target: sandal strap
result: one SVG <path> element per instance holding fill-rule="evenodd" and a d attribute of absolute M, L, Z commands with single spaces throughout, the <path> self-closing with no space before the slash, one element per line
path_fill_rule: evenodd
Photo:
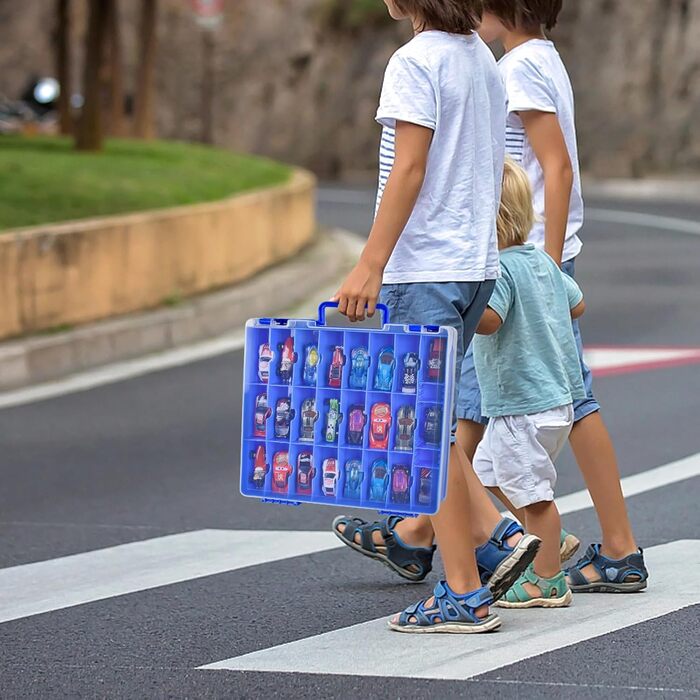
<path fill-rule="evenodd" d="M 358 517 L 345 518 L 337 523 L 344 525 L 343 533 L 343 537 L 350 541 L 354 541 L 356 533 L 359 533 L 361 537 L 361 544 L 362 548 L 373 553 L 377 552 L 376 548 L 373 541 L 372 535 L 374 531 L 380 529 L 379 523 L 370 523 Z"/>
<path fill-rule="evenodd" d="M 492 533 L 489 541 L 499 547 L 510 537 L 518 533 L 524 533 L 523 527 L 517 522 L 510 518 L 503 517 Z"/>
<path fill-rule="evenodd" d="M 399 625 L 404 626 L 413 626 L 424 627 L 438 624 L 435 619 L 440 618 L 441 622 L 460 622 L 477 623 L 481 621 L 476 615 L 476 610 L 481 606 L 493 604 L 493 596 L 487 587 L 481 588 L 464 596 L 454 594 L 445 581 L 440 581 L 436 586 L 433 593 L 434 601 L 432 607 L 426 608 L 427 599 L 422 600 L 407 608 L 400 614 Z M 415 618 L 414 622 L 408 621 L 411 617 Z"/>
<path fill-rule="evenodd" d="M 404 543 L 395 531 L 395 526 L 404 519 L 399 516 L 391 516 L 382 520 L 379 524 L 386 548 L 386 555 L 389 560 L 398 566 L 404 568 L 411 565 L 419 567 L 420 571 L 414 573 L 421 575 L 427 575 L 432 569 L 432 560 L 436 547 L 415 547 Z"/>
<path fill-rule="evenodd" d="M 582 586 L 597 582 L 612 583 L 625 583 L 632 576 L 637 580 L 645 580 L 649 577 L 644 562 L 642 549 L 620 560 L 614 560 L 600 554 L 601 544 L 591 544 L 582 558 L 566 572 L 574 586 Z M 600 581 L 591 581 L 582 573 L 582 569 L 588 565 L 592 565 L 600 577 Z"/>

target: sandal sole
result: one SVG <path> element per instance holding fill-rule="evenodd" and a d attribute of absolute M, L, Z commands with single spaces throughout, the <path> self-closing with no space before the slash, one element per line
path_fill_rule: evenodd
<path fill-rule="evenodd" d="M 516 545 L 513 552 L 497 567 L 487 584 L 495 601 L 499 600 L 514 584 L 535 558 L 541 544 L 541 540 L 533 535 L 526 534 Z"/>
<path fill-rule="evenodd" d="M 387 556 L 380 553 L 369 552 L 355 542 L 344 537 L 337 529 L 337 524 L 340 524 L 344 518 L 340 517 L 334 520 L 332 524 L 332 530 L 337 537 L 346 545 L 364 556 L 375 560 L 385 565 L 395 573 L 406 580 L 412 583 L 421 583 L 427 576 L 428 572 L 422 575 L 409 572 L 402 569 L 389 560 Z"/>
<path fill-rule="evenodd" d="M 563 563 L 571 559 L 578 550 L 581 544 L 579 539 L 575 536 L 569 533 L 562 544 L 561 543 L 560 556 L 561 562 Z"/>
<path fill-rule="evenodd" d="M 495 615 L 490 615 L 481 623 L 442 623 L 430 626 L 422 627 L 413 625 L 401 626 L 390 621 L 388 623 L 388 627 L 393 631 L 412 634 L 472 634 L 492 632 L 501 627 L 501 621 L 499 617 Z"/>
<path fill-rule="evenodd" d="M 504 600 L 500 600 L 494 604 L 498 607 L 513 609 L 522 609 L 539 607 L 540 608 L 555 608 L 568 607 L 571 603 L 573 599 L 572 591 L 568 590 L 564 595 L 558 598 L 536 598 L 523 602 L 512 602 Z"/>
<path fill-rule="evenodd" d="M 648 583 L 646 580 L 638 582 L 617 584 L 597 582 L 581 586 L 570 586 L 572 593 L 635 593 L 643 591 L 647 588 Z"/>

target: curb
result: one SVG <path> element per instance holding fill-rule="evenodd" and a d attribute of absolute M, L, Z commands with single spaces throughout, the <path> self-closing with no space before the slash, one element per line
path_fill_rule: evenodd
<path fill-rule="evenodd" d="M 250 317 L 277 315 L 294 308 L 313 297 L 318 301 L 320 291 L 336 282 L 355 263 L 358 237 L 337 229 L 319 235 L 312 243 L 293 259 L 259 273 L 254 278 L 228 289 L 192 298 L 176 308 L 163 309 L 135 314 L 83 326 L 77 329 L 50 336 L 34 336 L 0 344 L 0 391 L 46 382 L 101 366 L 171 349 L 220 336 L 242 327 Z"/>

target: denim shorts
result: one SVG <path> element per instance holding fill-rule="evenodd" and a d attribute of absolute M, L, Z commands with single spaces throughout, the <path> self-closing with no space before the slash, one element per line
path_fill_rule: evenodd
<path fill-rule="evenodd" d="M 470 344 L 463 360 L 456 407 L 457 417 L 486 425 L 489 420 L 481 414 L 481 395 L 475 368 L 472 349 Z M 580 362 L 586 394 L 587 398 L 574 402 L 574 422 L 600 410 L 600 406 L 593 393 L 592 386 L 592 375 L 583 358 L 583 344 L 578 320 L 574 320 L 572 325 Z M 575 271 L 575 259 L 562 263 L 562 271 L 573 279 Z"/>
<path fill-rule="evenodd" d="M 488 280 L 483 282 L 448 282 L 392 284 L 382 286 L 380 301 L 390 309 L 390 323 L 449 326 L 457 329 L 457 358 L 462 357 L 472 338 L 493 291 L 495 280 Z M 456 405 L 459 400 L 459 388 L 460 364 L 458 360 L 455 379 Z M 452 442 L 455 440 L 457 420 L 453 411 Z"/>

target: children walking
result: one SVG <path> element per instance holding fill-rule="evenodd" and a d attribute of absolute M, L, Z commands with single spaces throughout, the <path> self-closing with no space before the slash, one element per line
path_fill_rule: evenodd
<path fill-rule="evenodd" d="M 564 0 L 485 0 L 485 12 L 479 32 L 486 42 L 500 42 L 507 51 L 498 63 L 504 82 L 508 100 L 506 147 L 510 155 L 524 167 L 532 185 L 534 206 L 537 217 L 529 238 L 531 243 L 546 252 L 573 279 L 576 259 L 583 246 L 577 234 L 582 227 L 584 214 L 574 118 L 574 95 L 566 69 L 553 43 L 546 38 L 543 30 L 555 27 Z M 641 551 L 637 547 L 624 502 L 614 448 L 600 413 L 600 407 L 592 391 L 591 374 L 583 359 L 579 324 L 574 320 L 573 328 L 587 395 L 574 403 L 574 423 L 570 438 L 572 448 L 595 506 L 603 534 L 602 544 L 592 545 L 576 565 L 568 571 L 573 592 L 629 592 L 645 588 L 648 576 Z M 504 498 L 504 502 L 521 518 L 517 506 Z M 468 435 L 473 427 L 466 423 L 459 428 Z M 465 368 L 464 382 L 474 386 Z"/>
<path fill-rule="evenodd" d="M 527 241 L 534 222 L 532 193 L 527 174 L 511 160 L 506 160 L 502 196 L 497 225 L 502 277 L 497 282 L 473 342 L 474 361 L 482 395 L 482 412 L 490 420 L 474 457 L 474 469 L 485 486 L 499 489 L 522 514 L 527 530 L 541 539 L 542 544 L 533 564 L 497 604 L 504 607 L 558 607 L 570 605 L 572 595 L 560 566 L 560 517 L 553 499 L 556 476 L 554 461 L 567 441 L 574 419 L 573 402 L 584 398 L 585 394 L 571 322 L 584 312 L 583 295 L 575 282 L 561 271 L 551 258 Z"/>
<path fill-rule="evenodd" d="M 377 212 L 371 233 L 358 263 L 336 293 L 340 311 L 356 321 L 373 314 L 378 298 L 390 307 L 392 322 L 453 326 L 458 332 L 458 351 L 462 354 L 470 342 L 495 285 L 499 267 L 495 220 L 499 205 L 505 142 L 505 94 L 493 57 L 475 31 L 480 21 L 481 0 L 384 0 L 393 19 L 410 19 L 416 36 L 394 54 L 387 67 L 377 118 L 383 127 Z M 482 632 L 497 628 L 501 622 L 488 606 L 512 584 L 534 558 L 540 541 L 514 524 L 500 529 L 497 549 L 503 543 L 507 566 L 489 588 L 481 585 L 471 533 L 469 482 L 483 491 L 464 452 L 454 443 L 450 450 L 447 495 L 431 524 L 442 553 L 446 579 L 437 585 L 433 596 L 414 605 L 390 622 L 392 629 L 404 632 Z M 406 546 L 395 533 L 396 518 L 369 524 L 357 518 L 338 518 L 333 530 L 349 545 L 418 579 L 428 574 L 433 553 L 432 534 L 426 547 Z"/>

